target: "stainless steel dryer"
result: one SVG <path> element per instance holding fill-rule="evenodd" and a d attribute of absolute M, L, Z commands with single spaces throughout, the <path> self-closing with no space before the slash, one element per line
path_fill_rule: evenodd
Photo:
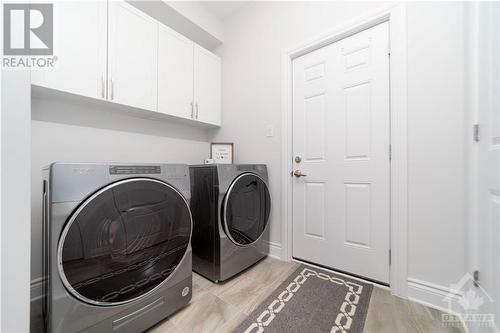
<path fill-rule="evenodd" d="M 268 185 L 267 169 L 265 165 L 220 165 L 203 165 L 190 167 L 192 200 L 191 209 L 193 216 L 193 236 L 192 240 L 193 254 L 193 270 L 198 273 L 215 282 L 223 281 L 237 274 L 267 256 L 269 248 L 266 235 L 271 206 L 270 195 Z"/>
<path fill-rule="evenodd" d="M 189 207 L 190 193 L 189 170 L 186 165 L 144 164 L 145 165 L 56 163 L 44 170 L 43 216 L 44 234 L 44 294 L 43 311 L 48 332 L 138 332 L 143 331 L 187 304 L 191 298 L 192 276 L 191 245 L 192 220 Z"/>

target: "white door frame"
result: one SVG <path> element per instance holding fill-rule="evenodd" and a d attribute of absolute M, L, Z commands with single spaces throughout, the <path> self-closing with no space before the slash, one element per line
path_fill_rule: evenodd
<path fill-rule="evenodd" d="M 489 16 L 494 14 L 495 9 L 499 11 L 497 15 L 500 15 L 500 7 L 494 8 L 495 3 L 483 2 L 467 2 L 465 6 L 466 12 L 466 79 L 466 129 L 465 133 L 466 171 L 466 230 L 466 272 L 472 273 L 476 270 L 485 269 L 481 265 L 480 259 L 482 254 L 481 242 L 484 241 L 480 223 L 480 202 L 481 198 L 479 185 L 481 180 L 480 167 L 480 149 L 479 142 L 475 140 L 474 126 L 479 125 L 479 141 L 483 140 L 481 133 L 488 124 L 481 123 L 480 108 L 494 101 L 490 100 L 484 102 L 483 86 L 492 86 L 494 80 L 489 74 L 491 70 L 491 64 L 487 57 L 498 57 L 498 53 L 490 56 L 484 56 L 490 45 L 489 38 L 496 27 Z M 494 267 L 491 267 L 489 272 L 480 271 L 480 277 L 490 275 L 495 276 Z M 499 312 L 499 305 L 496 301 L 492 310 Z"/>
<path fill-rule="evenodd" d="M 465 132 L 466 180 L 466 196 L 465 215 L 468 222 L 466 225 L 466 253 L 465 264 L 466 272 L 472 272 L 478 268 L 479 258 L 479 244 L 480 244 L 478 215 L 479 191 L 478 185 L 479 181 L 478 171 L 479 149 L 477 142 L 473 141 L 474 135 L 473 125 L 478 124 L 479 112 L 478 108 L 479 100 L 479 76 L 481 64 L 479 57 L 479 45 L 482 40 L 480 28 L 481 24 L 480 15 L 484 8 L 484 3 L 476 2 L 467 2 L 465 5 L 467 15 L 466 20 L 467 27 L 466 30 L 466 80 L 466 128 Z"/>
<path fill-rule="evenodd" d="M 373 14 L 356 19 L 336 29 L 332 32 L 316 37 L 282 53 L 282 68 L 281 77 L 282 81 L 281 102 L 282 130 L 282 180 L 281 184 L 282 210 L 282 259 L 292 261 L 292 178 L 290 174 L 293 167 L 292 160 L 293 149 L 292 144 L 292 63 L 293 59 L 367 29 L 383 22 L 390 22 L 390 95 L 391 123 L 390 128 L 392 153 L 390 182 L 391 196 L 390 200 L 391 206 L 390 246 L 392 255 L 390 270 L 390 287 L 393 294 L 403 297 L 407 297 L 407 222 L 408 218 L 407 149 L 407 42 L 406 19 L 406 4 L 402 3 L 384 8 Z"/>

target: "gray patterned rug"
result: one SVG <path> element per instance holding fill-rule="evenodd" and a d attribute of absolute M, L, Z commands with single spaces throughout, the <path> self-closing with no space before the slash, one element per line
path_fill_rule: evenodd
<path fill-rule="evenodd" d="M 235 333 L 278 332 L 335 332 L 362 333 L 373 286 L 350 278 L 305 265 L 302 265 L 293 273 L 249 316 L 234 330 Z"/>

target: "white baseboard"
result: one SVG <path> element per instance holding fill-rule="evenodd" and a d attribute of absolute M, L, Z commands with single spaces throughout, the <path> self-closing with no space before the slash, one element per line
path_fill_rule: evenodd
<path fill-rule="evenodd" d="M 30 294 L 31 302 L 38 300 L 42 297 L 43 290 L 42 292 L 43 279 L 44 278 L 41 277 L 31 280 L 30 287 Z"/>
<path fill-rule="evenodd" d="M 426 281 L 413 278 L 407 278 L 408 286 L 408 299 L 427 306 L 433 308 L 446 312 L 449 312 L 450 305 L 446 299 L 448 297 L 451 301 L 451 312 L 456 313 L 460 306 L 458 302 L 462 296 L 462 292 L 450 289 L 451 288 Z"/>
<path fill-rule="evenodd" d="M 272 257 L 276 259 L 283 260 L 282 255 L 282 249 L 281 244 L 280 244 L 273 242 L 267 242 L 267 243 L 269 246 L 269 256 Z"/>

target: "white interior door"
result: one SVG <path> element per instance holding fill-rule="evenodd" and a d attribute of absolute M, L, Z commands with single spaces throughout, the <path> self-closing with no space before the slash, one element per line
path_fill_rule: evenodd
<path fill-rule="evenodd" d="M 108 75 L 109 80 L 108 87 L 108 99 L 115 102 L 135 107 L 157 111 L 157 78 L 158 22 L 141 11 L 122 1 L 109 1 L 109 13 L 108 66 L 109 70 Z"/>
<path fill-rule="evenodd" d="M 498 42 L 500 38 L 500 4 L 496 2 L 486 2 L 480 4 L 480 19 L 478 23 L 480 27 L 478 50 L 478 81 L 479 85 L 478 94 L 478 121 L 479 129 L 477 181 L 478 189 L 478 225 L 479 283 L 494 300 L 494 303 L 486 302 L 480 309 L 482 313 L 495 313 L 496 323 L 500 326 L 500 287 L 499 282 L 500 274 L 500 148 L 500 46 Z M 484 309 L 490 305 L 497 308 Z"/>
<path fill-rule="evenodd" d="M 390 23 L 383 23 L 293 60 L 293 134 L 294 170 L 298 173 L 293 180 L 293 257 L 387 283 L 389 279 L 390 191 L 390 128 L 388 31 Z"/>
<path fill-rule="evenodd" d="M 162 24 L 159 24 L 158 75 L 158 111 L 164 113 L 190 119 L 194 119 L 193 92 L 193 49 L 194 43 L 190 40 Z"/>
<path fill-rule="evenodd" d="M 37 85 L 94 98 L 105 98 L 106 73 L 107 23 L 107 3 L 103 1 L 54 1 L 54 53 L 57 57 L 54 69 L 46 70 L 32 70 L 32 83 Z"/>

